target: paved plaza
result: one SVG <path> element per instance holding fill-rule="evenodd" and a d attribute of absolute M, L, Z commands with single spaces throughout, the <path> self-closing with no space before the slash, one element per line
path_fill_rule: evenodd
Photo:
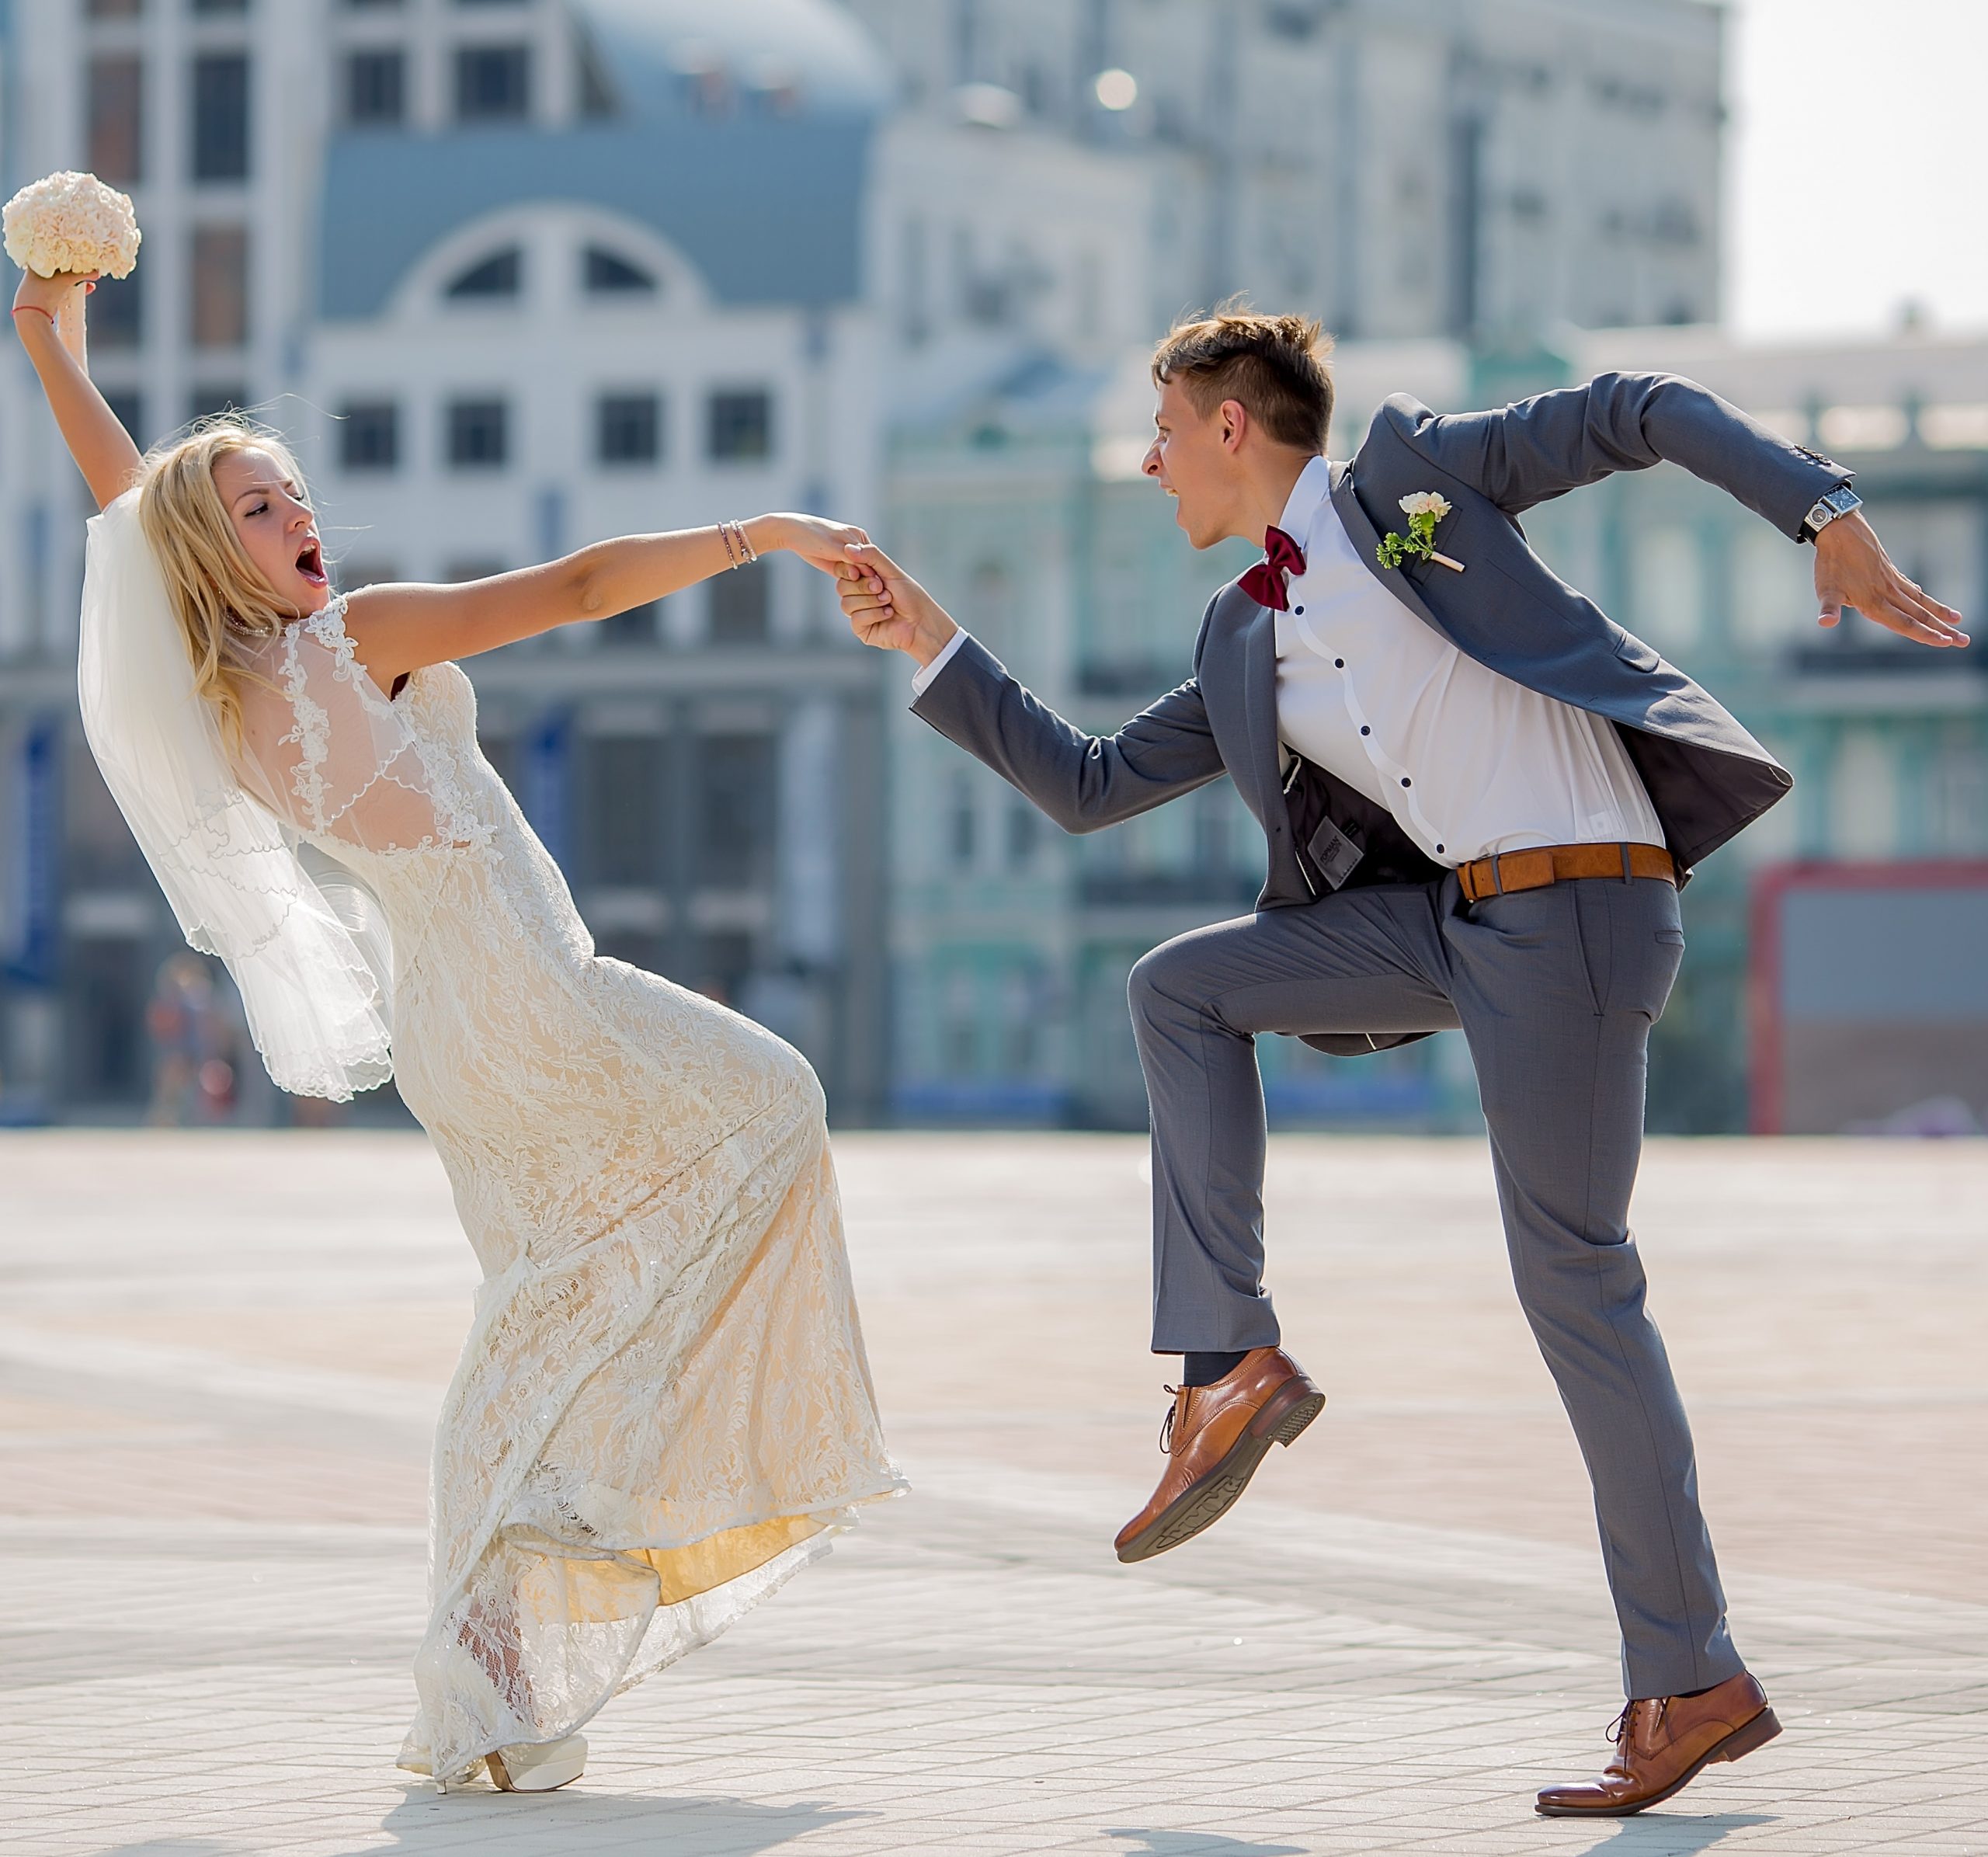
<path fill-rule="evenodd" d="M 1610 1857 L 1879 1852 L 1929 1857 L 1988 1849 L 1988 1143 L 1655 1142 L 1645 1161 L 1638 1235 L 1690 1407 L 1740 1641 L 1788 1731 L 1642 1818 L 1589 1824 L 1534 1818 L 1534 1786 L 1597 1768 L 1618 1696 L 1613 1636 L 1580 1462 L 1509 1288 L 1481 1142 L 1288 1137 L 1273 1142 L 1268 1221 L 1287 1342 L 1329 1392 L 1326 1414 L 1216 1529 L 1170 1556 L 1124 1569 L 1108 1544 L 1155 1480 L 1167 1366 L 1145 1354 L 1144 1143 L 1113 1136 L 852 1135 L 838 1140 L 856 1270 L 887 1428 L 914 1487 L 719 1643 L 610 1706 L 588 1730 L 594 1757 L 580 1785 L 539 1799 L 435 1793 L 394 1769 L 422 1610 L 427 1431 L 466 1323 L 474 1275 L 438 1164 L 417 1136 L 74 1132 L 0 1136 L 0 1848 L 53 1857 L 489 1852 L 492 1857 L 871 1857 L 912 1850 L 971 1857 L 1281 1857 L 1397 1852 Z"/>

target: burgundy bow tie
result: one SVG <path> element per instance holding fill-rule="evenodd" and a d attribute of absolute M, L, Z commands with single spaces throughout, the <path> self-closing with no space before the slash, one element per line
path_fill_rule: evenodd
<path fill-rule="evenodd" d="M 1294 573 L 1302 576 L 1305 569 L 1305 558 L 1297 541 L 1281 529 L 1274 526 L 1267 528 L 1265 537 L 1266 559 L 1245 573 L 1239 582 L 1242 590 L 1263 606 L 1281 611 L 1288 610 L 1287 575 Z"/>

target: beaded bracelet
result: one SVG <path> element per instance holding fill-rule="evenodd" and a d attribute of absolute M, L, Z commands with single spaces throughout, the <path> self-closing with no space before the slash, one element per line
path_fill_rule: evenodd
<path fill-rule="evenodd" d="M 726 547 L 732 568 L 735 570 L 756 562 L 759 557 L 750 541 L 742 521 L 721 521 L 718 526 Z"/>

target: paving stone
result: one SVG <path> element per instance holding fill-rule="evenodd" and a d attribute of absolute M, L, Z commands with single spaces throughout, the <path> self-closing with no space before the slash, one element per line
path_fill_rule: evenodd
<path fill-rule="evenodd" d="M 1121 1569 L 1108 1542 L 1151 1487 L 1166 1364 L 1145 1354 L 1143 1143 L 1113 1137 L 859 1135 L 839 1141 L 853 1257 L 887 1423 L 916 1486 L 721 1641 L 611 1705 L 593 1725 L 586 1779 L 547 1799 L 435 1794 L 391 1766 L 412 1699 L 407 1662 L 421 1623 L 427 1431 L 466 1318 L 474 1275 L 433 1156 L 412 1138 L 62 1132 L 0 1136 L 1 1848 L 43 1857 L 355 1857 L 374 1852 L 508 1857 L 750 1857 L 759 1852 L 965 1857 L 1318 1857 L 1354 1852 L 1685 1857 L 1700 1852 L 1988 1854 L 1988 1504 L 1977 1469 L 1988 1365 L 1988 1144 L 1657 1142 L 1646 1164 L 1639 1236 L 1690 1403 L 1739 1635 L 1788 1732 L 1652 1814 L 1599 1826 L 1534 1818 L 1532 1787 L 1599 1765 L 1617 1699 L 1614 1638 L 1577 1459 L 1507 1286 L 1482 1149 L 1470 1143 L 1279 1139 L 1267 1198 L 1274 1277 L 1290 1343 L 1328 1386 L 1326 1415 L 1220 1528 L 1157 1562 Z"/>

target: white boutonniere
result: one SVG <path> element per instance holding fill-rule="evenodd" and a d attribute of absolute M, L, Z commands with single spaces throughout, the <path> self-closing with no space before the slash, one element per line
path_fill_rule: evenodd
<path fill-rule="evenodd" d="M 1436 526 L 1451 512 L 1451 504 L 1437 492 L 1415 492 L 1400 499 L 1399 506 L 1410 519 L 1407 534 L 1390 533 L 1382 539 L 1376 554 L 1384 568 L 1399 569 L 1409 556 L 1421 556 L 1458 572 L 1464 572 L 1464 564 L 1435 548 L 1434 539 Z"/>

